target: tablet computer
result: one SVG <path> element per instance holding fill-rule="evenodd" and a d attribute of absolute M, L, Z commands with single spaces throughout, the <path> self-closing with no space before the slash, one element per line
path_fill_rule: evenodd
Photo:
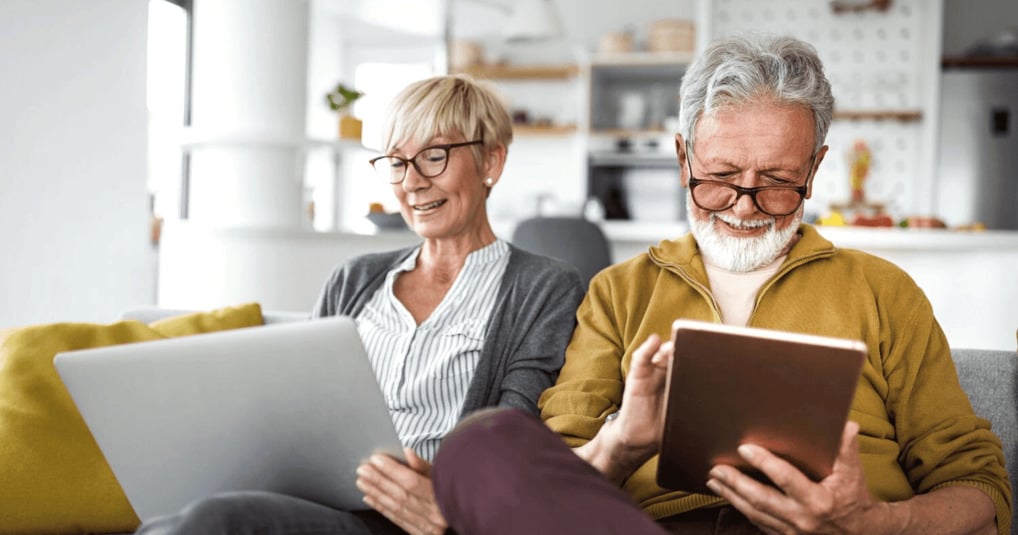
<path fill-rule="evenodd" d="M 817 481 L 829 475 L 840 448 L 840 439 L 858 383 L 867 348 L 861 341 L 678 319 L 673 326 L 674 357 L 669 364 L 666 388 L 666 408 L 656 483 L 664 488 L 711 494 L 706 485 L 709 470 L 718 463 L 731 465 L 763 481 L 767 479 L 737 455 L 737 446 L 749 442 L 765 448 L 795 465 L 807 476 Z"/>

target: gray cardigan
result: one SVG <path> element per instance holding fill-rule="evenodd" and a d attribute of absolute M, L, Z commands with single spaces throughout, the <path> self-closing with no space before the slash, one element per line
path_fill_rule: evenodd
<path fill-rule="evenodd" d="M 460 412 L 461 417 L 482 407 L 495 406 L 517 407 L 538 415 L 537 401 L 542 392 L 553 384 L 564 361 L 564 352 L 576 323 L 575 312 L 585 293 L 579 273 L 576 269 L 560 261 L 531 253 L 510 245 L 510 258 L 501 282 L 495 306 L 488 321 L 487 335 L 477 367 Z M 395 268 L 413 252 L 416 246 L 389 252 L 369 254 L 356 257 L 337 267 L 324 286 L 312 313 L 313 317 L 340 315 L 356 317 L 382 284 L 387 273 Z"/>

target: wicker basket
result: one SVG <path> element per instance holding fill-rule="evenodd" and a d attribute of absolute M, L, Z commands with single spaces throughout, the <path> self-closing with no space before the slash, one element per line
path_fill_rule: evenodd
<path fill-rule="evenodd" d="M 676 19 L 662 19 L 651 23 L 648 40 L 648 50 L 652 52 L 680 52 L 693 51 L 695 44 L 695 28 L 692 21 Z"/>

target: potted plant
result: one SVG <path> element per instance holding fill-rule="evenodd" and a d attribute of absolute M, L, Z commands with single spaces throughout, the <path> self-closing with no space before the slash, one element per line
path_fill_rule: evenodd
<path fill-rule="evenodd" d="M 340 114 L 339 127 L 339 137 L 345 139 L 360 139 L 362 123 L 350 113 L 350 108 L 352 104 L 364 95 L 364 93 L 348 87 L 344 83 L 339 83 L 334 90 L 326 94 L 326 100 L 330 108 Z"/>

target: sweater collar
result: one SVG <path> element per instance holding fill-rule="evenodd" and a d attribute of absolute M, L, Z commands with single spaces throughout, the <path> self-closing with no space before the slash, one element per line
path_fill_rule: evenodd
<path fill-rule="evenodd" d="M 671 266 L 687 273 L 701 282 L 706 283 L 707 278 L 702 256 L 692 233 L 688 233 L 674 240 L 665 240 L 655 246 L 650 247 L 648 253 L 651 260 L 660 267 L 665 268 Z M 788 266 L 805 262 L 815 258 L 829 256 L 837 250 L 835 246 L 818 232 L 814 226 L 803 223 L 799 226 L 798 232 L 800 238 L 797 244 L 793 246 L 782 266 Z"/>

